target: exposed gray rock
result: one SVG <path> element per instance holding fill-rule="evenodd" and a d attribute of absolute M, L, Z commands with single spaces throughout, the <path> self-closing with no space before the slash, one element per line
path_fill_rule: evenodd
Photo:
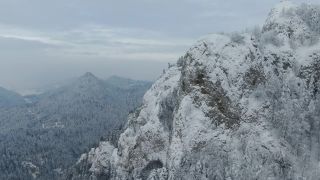
<path fill-rule="evenodd" d="M 319 38 L 319 33 L 314 27 L 320 25 L 318 21 L 310 21 L 300 14 L 313 16 L 320 12 L 317 6 L 307 6 L 313 10 L 307 13 L 301 13 L 301 8 L 285 1 L 272 10 L 263 29 L 260 40 L 250 34 L 241 34 L 241 43 L 235 40 L 235 36 L 223 35 L 210 35 L 197 42 L 179 61 L 178 65 L 169 68 L 144 96 L 144 104 L 137 116 L 131 116 L 124 132 L 119 139 L 118 148 L 114 149 L 110 162 L 112 172 L 110 179 L 120 180 L 141 179 L 157 179 L 184 180 L 188 179 L 205 180 L 239 179 L 243 180 L 254 179 L 320 179 L 320 103 L 319 99 L 320 77 L 320 44 L 305 43 L 312 33 L 313 37 Z"/>

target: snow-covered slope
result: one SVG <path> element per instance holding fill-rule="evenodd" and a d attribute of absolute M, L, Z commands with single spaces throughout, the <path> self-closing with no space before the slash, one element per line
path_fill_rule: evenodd
<path fill-rule="evenodd" d="M 143 95 L 151 86 L 150 82 L 137 81 L 121 78 L 113 79 L 111 83 L 107 80 L 102 80 L 87 72 L 86 74 L 65 85 L 46 93 L 32 97 L 27 97 L 32 100 L 25 106 L 9 108 L 0 108 L 0 180 L 15 179 L 19 179 L 28 180 L 33 178 L 42 180 L 61 179 L 61 175 L 71 166 L 76 163 L 79 156 L 90 148 L 97 145 L 101 139 L 106 139 L 111 140 L 114 145 L 122 129 L 127 120 L 127 115 L 141 105 Z"/>
<path fill-rule="evenodd" d="M 24 98 L 20 95 L 12 91 L 10 91 L 1 87 L 0 88 L 0 108 L 7 108 L 21 105 L 25 104 Z"/>
<path fill-rule="evenodd" d="M 318 42 L 320 32 L 316 27 L 320 26 L 318 15 L 320 11 L 320 7 L 306 5 L 298 6 L 284 1 L 272 10 L 261 32 L 257 34 L 219 35 L 220 34 L 209 35 L 198 41 L 177 64 L 166 71 L 145 95 L 142 108 L 130 116 L 126 129 L 119 139 L 118 147 L 113 150 L 113 154 L 107 153 L 103 160 L 108 162 L 108 166 L 97 171 L 97 161 L 89 161 L 91 177 L 99 179 L 96 172 L 104 172 L 106 177 L 117 180 L 138 179 L 168 179 L 173 180 L 204 179 L 262 179 L 319 179 L 320 175 L 320 88 L 320 46 Z M 96 150 L 94 156 L 102 158 L 102 154 Z M 82 179 L 75 175 L 74 179 Z"/>

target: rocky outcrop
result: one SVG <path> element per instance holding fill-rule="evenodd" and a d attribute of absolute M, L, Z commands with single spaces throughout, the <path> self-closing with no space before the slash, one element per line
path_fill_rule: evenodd
<path fill-rule="evenodd" d="M 272 10 L 262 30 L 257 36 L 249 33 L 239 35 L 242 41 L 236 40 L 230 35 L 210 35 L 198 41 L 177 64 L 166 71 L 145 95 L 143 106 L 140 110 L 130 117 L 126 129 L 119 138 L 118 148 L 114 149 L 113 154 L 109 159 L 111 169 L 110 179 L 122 180 L 133 179 L 168 179 L 173 180 L 184 179 L 244 179 L 319 179 L 320 165 L 320 103 L 319 99 L 320 77 L 320 46 L 317 42 L 320 34 L 314 27 L 319 26 L 319 21 L 310 21 L 304 17 L 306 14 L 316 18 L 320 10 L 319 6 L 296 6 L 287 2 L 283 2 Z"/>

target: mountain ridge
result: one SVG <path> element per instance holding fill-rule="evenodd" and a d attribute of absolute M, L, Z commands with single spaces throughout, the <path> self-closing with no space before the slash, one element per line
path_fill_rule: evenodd
<path fill-rule="evenodd" d="M 10 108 L 11 107 L 25 104 L 25 102 L 22 96 L 19 94 L 13 91 L 8 90 L 4 88 L 0 87 L 0 108 L 6 107 Z"/>
<path fill-rule="evenodd" d="M 42 179 L 46 180 L 53 179 L 60 179 L 70 165 L 76 162 L 78 156 L 85 152 L 91 147 L 96 145 L 100 139 L 114 139 L 122 130 L 128 113 L 140 106 L 143 95 L 150 85 L 148 82 L 143 83 L 137 82 L 140 86 L 124 88 L 114 86 L 96 77 L 92 74 L 86 74 L 71 82 L 40 95 L 36 95 L 29 97 L 29 103 L 23 106 L 15 107 L 4 109 L 0 108 L 0 151 L 2 155 L 0 159 L 0 179 Z M 118 83 L 114 81 L 115 86 Z"/>
<path fill-rule="evenodd" d="M 307 5 L 294 6 L 283 2 L 271 11 L 261 32 L 257 34 L 238 34 L 232 35 L 214 34 L 201 39 L 189 49 L 176 65 L 169 68 L 152 86 L 144 96 L 143 107 L 129 116 L 125 131 L 120 136 L 117 147 L 113 147 L 109 142 L 101 143 L 99 147 L 90 151 L 90 157 L 85 155 L 77 164 L 80 172 L 69 176 L 68 179 L 107 179 L 124 180 L 139 179 L 143 180 L 152 179 L 160 180 L 173 179 L 281 179 L 319 179 L 320 145 L 320 108 L 320 81 L 320 47 L 319 42 L 320 32 L 314 27 L 320 27 L 317 15 L 320 11 L 319 6 Z M 81 169 L 83 162 L 89 168 Z M 315 17 L 310 19 L 305 17 Z"/>

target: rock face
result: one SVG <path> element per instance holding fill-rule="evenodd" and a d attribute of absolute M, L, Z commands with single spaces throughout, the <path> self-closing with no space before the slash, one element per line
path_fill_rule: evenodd
<path fill-rule="evenodd" d="M 135 179 L 177 180 L 194 179 L 204 180 L 219 179 L 320 179 L 320 80 L 320 46 L 318 42 L 320 32 L 319 7 L 308 5 L 297 6 L 287 2 L 283 2 L 272 10 L 261 32 L 233 35 L 210 35 L 197 42 L 176 65 L 167 70 L 144 96 L 144 103 L 140 110 L 130 116 L 126 129 L 119 138 L 118 147 L 113 150 L 113 154 L 107 153 L 105 160 L 110 164 L 103 170 L 110 179 L 120 180 Z M 94 170 L 90 171 L 92 179 L 99 179 Z M 94 156 L 102 156 L 98 151 Z M 97 167 L 95 163 L 91 167 Z"/>

